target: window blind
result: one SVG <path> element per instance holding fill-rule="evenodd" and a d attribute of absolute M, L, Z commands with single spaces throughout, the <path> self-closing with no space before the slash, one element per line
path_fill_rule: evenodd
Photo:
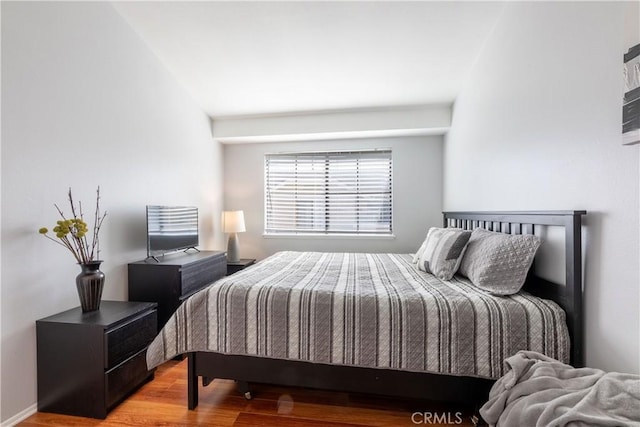
<path fill-rule="evenodd" d="M 265 155 L 265 234 L 392 234 L 392 150 L 366 151 L 271 154 Z"/>

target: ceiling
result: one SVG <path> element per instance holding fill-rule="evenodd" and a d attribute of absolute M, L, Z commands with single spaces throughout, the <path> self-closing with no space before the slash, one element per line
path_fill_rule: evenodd
<path fill-rule="evenodd" d="M 452 103 L 462 87 L 478 54 L 501 14 L 503 2 L 332 2 L 316 1 L 294 2 L 174 2 L 115 2 L 114 6 L 189 92 L 205 112 L 212 117 L 240 116 Z"/>

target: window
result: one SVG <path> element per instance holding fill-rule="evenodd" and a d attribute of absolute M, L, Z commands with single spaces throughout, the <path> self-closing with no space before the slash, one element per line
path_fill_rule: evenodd
<path fill-rule="evenodd" d="M 392 231 L 392 150 L 370 150 L 365 151 L 308 153 L 269 154 L 265 156 L 265 234 L 327 234 L 390 235 Z"/>

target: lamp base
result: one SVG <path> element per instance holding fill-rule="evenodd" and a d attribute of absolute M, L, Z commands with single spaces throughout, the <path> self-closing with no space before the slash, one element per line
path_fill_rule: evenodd
<path fill-rule="evenodd" d="M 228 242 L 227 255 L 227 262 L 240 262 L 239 249 L 239 241 L 237 233 L 233 232 L 235 233 L 230 233 Z"/>

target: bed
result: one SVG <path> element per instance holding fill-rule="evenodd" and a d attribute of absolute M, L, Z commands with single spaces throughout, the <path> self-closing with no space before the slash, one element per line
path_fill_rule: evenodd
<path fill-rule="evenodd" d="M 503 359 L 523 349 L 543 352 L 553 358 L 582 366 L 581 253 L 581 219 L 584 211 L 547 212 L 444 212 L 444 226 L 471 230 L 478 227 L 509 234 L 533 234 L 537 225 L 564 227 L 566 255 L 566 286 L 557 285 L 532 275 L 526 280 L 525 291 L 513 296 L 496 298 L 479 291 L 460 276 L 444 282 L 413 267 L 410 255 L 386 254 L 279 253 L 250 269 L 221 280 L 185 301 L 151 345 L 147 355 L 148 365 L 152 367 L 179 354 L 188 353 L 188 403 L 190 410 L 197 406 L 198 376 L 206 386 L 214 378 L 234 379 L 249 398 L 248 383 L 255 382 L 369 393 L 425 399 L 481 403 L 485 401 L 491 386 L 503 373 Z"/>

